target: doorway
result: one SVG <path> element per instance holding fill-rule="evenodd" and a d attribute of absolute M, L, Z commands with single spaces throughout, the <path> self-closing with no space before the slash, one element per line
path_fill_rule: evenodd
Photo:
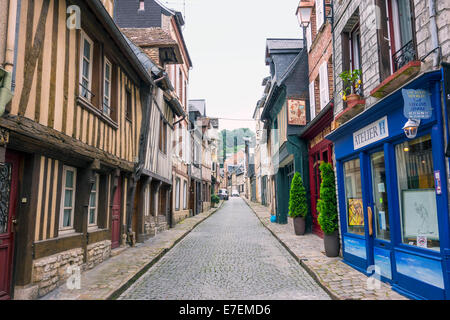
<path fill-rule="evenodd" d="M 118 184 L 115 191 L 113 201 L 112 210 L 111 233 L 111 248 L 114 249 L 120 246 L 120 227 L 121 197 L 121 193 L 122 187 L 121 189 L 122 180 L 120 176 L 118 179 Z"/>

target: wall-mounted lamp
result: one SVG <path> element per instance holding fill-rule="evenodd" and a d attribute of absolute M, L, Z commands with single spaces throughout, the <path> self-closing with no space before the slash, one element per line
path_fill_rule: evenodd
<path fill-rule="evenodd" d="M 306 30 L 308 27 L 310 23 L 312 10 L 314 6 L 314 2 L 312 1 L 301 1 L 297 9 L 296 13 L 299 23 L 303 30 L 303 37 L 306 48 Z"/>
<path fill-rule="evenodd" d="M 330 3 L 326 3 L 326 1 L 324 0 L 324 8 L 330 7 L 328 8 L 332 9 L 330 11 L 330 16 L 326 15 L 326 9 L 325 12 L 325 19 L 327 19 L 329 20 L 332 27 L 333 28 L 334 17 L 332 16 L 334 15 L 333 8 L 333 4 L 331 0 Z"/>
<path fill-rule="evenodd" d="M 406 136 L 410 139 L 414 139 L 416 136 L 418 131 L 418 127 L 419 127 L 421 121 L 420 120 L 412 119 L 408 119 L 403 128 L 404 131 Z"/>

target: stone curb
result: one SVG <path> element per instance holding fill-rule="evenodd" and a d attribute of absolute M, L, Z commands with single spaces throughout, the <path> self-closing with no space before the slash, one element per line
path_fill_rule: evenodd
<path fill-rule="evenodd" d="M 127 279 L 123 281 L 125 282 L 121 286 L 107 296 L 105 300 L 115 300 L 143 275 L 146 272 L 177 244 L 201 223 L 210 217 L 219 210 L 223 205 L 224 201 L 223 199 L 219 206 L 212 211 L 212 212 L 196 223 L 189 229 L 187 230 L 168 247 L 164 249 L 154 257 L 138 271 Z M 170 228 L 168 231 L 170 232 Z"/>
<path fill-rule="evenodd" d="M 243 198 L 245 202 L 253 212 L 260 222 L 278 241 L 291 255 L 308 273 L 326 293 L 334 300 L 343 300 L 337 296 L 329 287 L 324 284 L 317 273 L 300 258 L 279 238 L 275 232 L 270 229 L 258 215 L 249 202 L 246 198 Z"/>

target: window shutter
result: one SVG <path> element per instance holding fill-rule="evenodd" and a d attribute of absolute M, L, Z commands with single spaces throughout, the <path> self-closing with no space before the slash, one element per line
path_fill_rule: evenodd
<path fill-rule="evenodd" d="M 312 33 L 311 29 L 312 29 L 310 24 L 309 24 L 306 31 L 307 48 L 308 52 L 309 51 L 312 44 Z"/>
<path fill-rule="evenodd" d="M 387 78 L 391 73 L 391 65 L 389 33 L 388 29 L 386 3 L 382 0 L 376 0 L 375 2 L 377 13 L 378 18 L 376 20 L 377 32 L 378 46 L 380 77 L 380 82 Z"/>
<path fill-rule="evenodd" d="M 328 62 L 324 62 L 320 67 L 319 71 L 320 77 L 320 105 L 321 109 L 322 109 L 326 106 L 329 101 L 328 77 L 327 63 Z"/>
<path fill-rule="evenodd" d="M 310 121 L 312 121 L 315 117 L 315 102 L 314 85 L 314 81 L 312 81 L 309 85 L 309 92 L 310 110 Z"/>
<path fill-rule="evenodd" d="M 324 0 L 315 0 L 316 10 L 316 19 L 317 33 L 324 22 Z"/>

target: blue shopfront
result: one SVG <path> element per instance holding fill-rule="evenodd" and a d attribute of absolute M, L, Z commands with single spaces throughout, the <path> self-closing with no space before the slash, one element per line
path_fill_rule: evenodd
<path fill-rule="evenodd" d="M 420 299 L 450 299 L 449 288 L 449 218 L 444 135 L 448 136 L 443 121 L 443 109 L 441 105 L 443 72 L 440 70 L 424 74 L 406 85 L 403 89 L 411 89 L 429 93 L 432 114 L 426 119 L 421 120 L 415 137 L 407 137 L 403 128 L 408 119 L 404 116 L 404 100 L 401 88 L 338 128 L 325 138 L 334 142 L 335 148 L 338 199 L 344 262 L 368 275 L 374 271 L 380 275 L 382 281 L 391 283 L 393 289 L 411 298 Z"/>

